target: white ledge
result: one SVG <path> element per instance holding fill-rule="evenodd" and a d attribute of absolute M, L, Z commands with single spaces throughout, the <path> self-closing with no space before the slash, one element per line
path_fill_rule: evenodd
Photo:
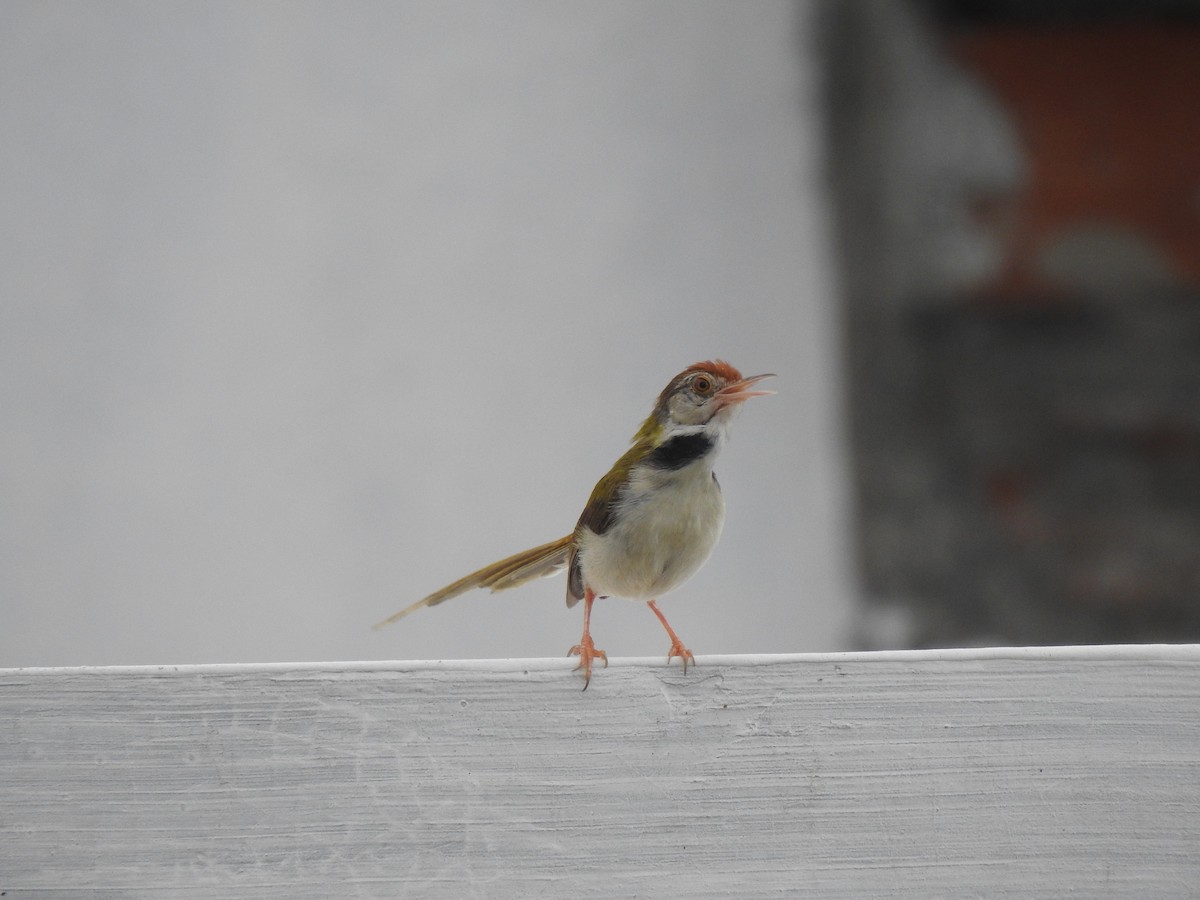
<path fill-rule="evenodd" d="M 911 662 L 1014 659 L 1037 660 L 1097 660 L 1142 658 L 1200 660 L 1200 644 L 1112 644 L 960 648 L 780 654 L 704 654 L 697 661 L 707 666 L 738 667 L 799 663 L 888 662 Z M 264 673 L 297 671 L 332 672 L 409 671 L 418 669 L 489 672 L 537 671 L 544 672 L 575 668 L 576 660 L 569 657 L 538 657 L 532 658 L 379 660 L 361 661 L 322 661 L 266 663 L 174 664 L 0 668 L 0 677 L 21 673 L 32 674 L 153 674 L 158 673 L 197 674 Z M 609 658 L 609 668 L 652 668 L 663 664 L 663 657 L 614 657 Z"/>
<path fill-rule="evenodd" d="M 6 897 L 400 896 L 762 896 L 775 894 L 849 898 L 913 896 L 1200 896 L 1200 645 L 1141 645 L 978 649 L 759 656 L 703 656 L 687 674 L 659 659 L 613 659 L 585 693 L 569 659 L 0 669 L 0 889 Z"/>

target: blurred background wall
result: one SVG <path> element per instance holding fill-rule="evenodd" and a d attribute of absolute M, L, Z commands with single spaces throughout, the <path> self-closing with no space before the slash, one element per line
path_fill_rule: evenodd
<path fill-rule="evenodd" d="M 903 3 L 868 1 L 826 5 L 830 158 L 841 262 L 859 570 L 864 598 L 854 641 L 867 646 L 1175 641 L 1200 639 L 1200 148 L 1200 5 L 1193 2 L 1019 2 L 1015 0 L 937 0 Z"/>
<path fill-rule="evenodd" d="M 496 596 L 469 595 L 374 634 L 369 624 L 477 566 L 565 533 L 670 376 L 692 361 L 721 355 L 748 372 L 776 371 L 778 395 L 750 403 L 718 468 L 730 508 L 723 541 L 707 567 L 663 606 L 696 654 L 975 644 L 1200 639 L 1200 106 L 1200 9 L 1193 1 L 803 0 L 796 2 L 357 2 L 10 3 L 0 5 L 0 230 L 6 255 L 0 271 L 0 666 L 560 655 L 579 638 L 579 610 L 565 611 L 561 579 Z M 598 644 L 614 655 L 662 655 L 661 628 L 641 605 L 606 601 L 592 623 Z"/>
<path fill-rule="evenodd" d="M 0 4 L 0 317 L 0 665 L 557 656 L 579 640 L 581 610 L 566 611 L 562 578 L 499 596 L 471 595 L 375 634 L 371 623 L 478 566 L 570 531 L 594 483 L 623 451 L 664 383 L 688 363 L 720 355 L 749 373 L 776 371 L 779 393 L 747 408 L 718 469 L 729 502 L 725 538 L 707 568 L 663 605 L 674 626 L 697 653 L 814 650 L 847 646 L 853 597 L 832 259 L 822 187 L 820 94 L 813 5 L 688 2 L 77 2 L 17 0 Z M 608 601 L 592 622 L 598 644 L 614 655 L 665 655 L 665 634 L 645 606 Z"/>

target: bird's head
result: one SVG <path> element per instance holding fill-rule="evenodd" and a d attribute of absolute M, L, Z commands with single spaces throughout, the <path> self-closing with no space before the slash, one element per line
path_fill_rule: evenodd
<path fill-rule="evenodd" d="M 694 363 L 674 377 L 661 393 L 655 405 L 654 415 L 668 430 L 673 426 L 725 425 L 744 401 L 752 397 L 768 395 L 773 391 L 751 389 L 756 383 L 773 375 L 765 374 L 744 378 L 736 368 L 721 360 Z"/>
<path fill-rule="evenodd" d="M 648 454 L 678 438 L 691 437 L 688 446 L 698 452 L 718 449 L 724 441 L 729 424 L 742 403 L 749 398 L 774 393 L 770 391 L 752 389 L 755 384 L 773 375 L 765 374 L 744 378 L 738 370 L 724 361 L 716 360 L 693 364 L 674 377 L 659 395 L 652 412 L 634 437 L 634 444 L 640 448 L 633 455 Z"/>

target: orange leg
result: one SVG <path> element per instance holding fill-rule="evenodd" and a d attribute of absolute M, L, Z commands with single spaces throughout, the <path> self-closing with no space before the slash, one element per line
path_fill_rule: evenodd
<path fill-rule="evenodd" d="M 585 589 L 584 626 L 581 641 L 570 649 L 567 656 L 578 655 L 580 659 L 575 671 L 583 668 L 585 681 L 583 690 L 586 690 L 590 681 L 592 661 L 597 658 L 602 659 L 606 668 L 608 664 L 607 656 L 604 651 L 596 649 L 590 634 L 590 613 L 596 596 L 590 587 Z"/>
<path fill-rule="evenodd" d="M 662 613 L 657 606 L 655 600 L 651 600 L 646 603 L 651 610 L 658 618 L 666 630 L 672 642 L 668 655 L 668 665 L 673 657 L 678 656 L 681 660 L 683 671 L 686 675 L 689 660 L 694 665 L 695 660 L 692 652 L 686 648 L 671 627 Z"/>

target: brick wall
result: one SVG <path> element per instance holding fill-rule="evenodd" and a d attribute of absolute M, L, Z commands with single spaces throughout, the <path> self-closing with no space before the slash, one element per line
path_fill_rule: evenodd
<path fill-rule="evenodd" d="M 859 640 L 867 646 L 1187 640 L 1200 639 L 1200 102 L 1200 17 L 1173 3 L 1169 22 L 1152 4 L 1077 6 L 1050 22 L 1033 13 L 1034 3 L 830 3 L 826 10 L 831 179 L 839 230 L 858 518 L 858 551 L 866 604 Z"/>

